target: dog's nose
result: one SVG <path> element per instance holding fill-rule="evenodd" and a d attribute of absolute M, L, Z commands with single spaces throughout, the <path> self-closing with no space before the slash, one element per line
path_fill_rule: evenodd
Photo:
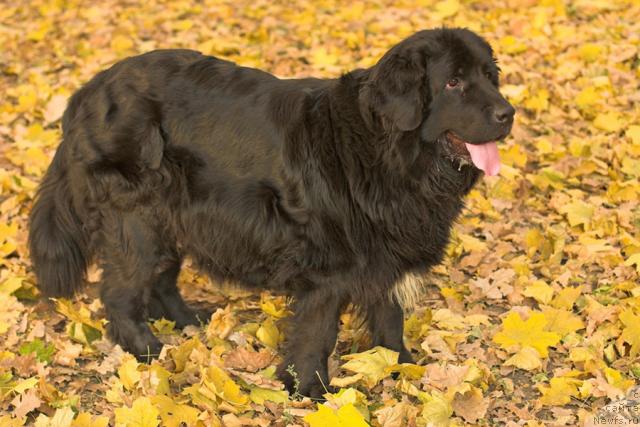
<path fill-rule="evenodd" d="M 494 107 L 494 119 L 499 123 L 505 123 L 513 120 L 514 115 L 515 111 L 514 107 L 507 103 Z"/>

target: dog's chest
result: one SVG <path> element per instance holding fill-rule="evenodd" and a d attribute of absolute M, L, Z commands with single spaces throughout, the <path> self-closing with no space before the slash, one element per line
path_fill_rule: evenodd
<path fill-rule="evenodd" d="M 415 198 L 410 202 L 397 205 L 395 209 L 389 208 L 383 220 L 372 223 L 370 234 L 372 246 L 363 250 L 369 254 L 368 268 L 376 269 L 376 265 L 394 263 L 394 267 L 401 271 L 408 269 L 425 269 L 441 262 L 450 237 L 451 229 L 463 206 L 462 200 L 457 198 L 443 198 L 439 200 Z"/>

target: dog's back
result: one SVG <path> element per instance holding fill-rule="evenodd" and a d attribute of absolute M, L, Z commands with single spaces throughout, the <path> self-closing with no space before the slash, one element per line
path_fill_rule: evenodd
<path fill-rule="evenodd" d="M 307 99 L 332 84 L 332 80 L 310 79 L 282 80 L 260 70 L 237 66 L 230 62 L 188 50 L 159 50 L 124 60 L 97 75 L 73 95 L 63 118 L 63 140 L 38 194 L 31 218 L 31 250 L 34 267 L 43 293 L 52 296 L 69 296 L 81 287 L 86 266 L 93 260 L 94 248 L 102 245 L 105 218 L 112 209 L 125 212 L 153 210 L 153 217 L 161 216 L 167 239 L 174 239 L 220 279 L 242 279 L 248 285 L 264 286 L 265 266 L 258 269 L 234 255 L 238 251 L 269 258 L 279 255 L 274 248 L 285 244 L 272 241 L 285 239 L 290 231 L 285 224 L 293 218 L 282 218 L 278 209 L 282 196 L 275 187 L 283 188 L 284 153 L 283 140 L 302 126 Z M 209 228 L 193 230 L 188 224 L 198 223 L 199 209 L 207 211 Z M 259 228 L 270 228 L 275 231 L 267 236 Z M 219 227 L 226 232 L 214 233 L 213 227 Z M 260 234 L 263 240 L 249 242 Z M 217 258 L 213 266 L 210 258 Z"/>

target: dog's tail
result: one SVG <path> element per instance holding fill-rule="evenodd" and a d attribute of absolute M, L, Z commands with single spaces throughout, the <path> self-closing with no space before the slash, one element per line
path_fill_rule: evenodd
<path fill-rule="evenodd" d="M 29 245 L 31 257 L 40 290 L 46 297 L 70 297 L 83 286 L 89 259 L 89 237 L 74 206 L 66 162 L 64 141 L 58 149 L 50 166 L 38 190 L 30 216 Z"/>

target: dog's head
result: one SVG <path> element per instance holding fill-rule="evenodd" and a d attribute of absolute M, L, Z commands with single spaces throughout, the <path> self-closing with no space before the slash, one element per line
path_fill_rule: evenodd
<path fill-rule="evenodd" d="M 515 110 L 498 91 L 498 68 L 491 48 L 486 41 L 471 31 L 464 29 L 439 29 L 419 32 L 398 44 L 383 56 L 371 70 L 370 76 L 361 93 L 361 99 L 380 120 L 387 132 L 419 132 L 421 140 L 425 143 L 436 144 L 434 152 L 447 159 L 458 168 L 467 165 L 472 165 L 490 175 L 497 174 L 500 166 L 496 143 L 508 135 L 512 127 Z"/>

